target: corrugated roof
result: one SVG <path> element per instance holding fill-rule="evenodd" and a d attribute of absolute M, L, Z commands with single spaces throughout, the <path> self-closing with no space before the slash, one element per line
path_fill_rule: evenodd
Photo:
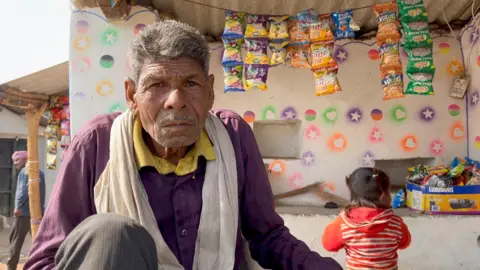
<path fill-rule="evenodd" d="M 231 0 L 227 1 L 217 0 L 191 0 L 198 3 L 193 3 L 189 0 L 136 0 L 141 4 L 152 5 L 161 12 L 169 13 L 174 15 L 176 19 L 187 23 L 197 28 L 206 34 L 217 37 L 223 32 L 224 24 L 224 11 L 218 8 L 240 11 L 254 14 L 277 15 L 293 15 L 301 11 L 312 7 L 321 13 L 328 13 L 345 9 L 362 7 L 392 1 L 378 0 L 266 0 Z M 449 22 L 456 21 L 467 21 L 471 16 L 471 7 L 474 0 L 423 0 L 429 14 L 430 23 L 435 23 L 443 26 L 445 22 L 442 11 L 443 6 L 446 17 Z M 354 11 L 354 20 L 366 30 L 372 30 L 376 28 L 376 18 L 372 7 Z M 475 8 L 480 7 L 480 1 L 476 1 Z"/>

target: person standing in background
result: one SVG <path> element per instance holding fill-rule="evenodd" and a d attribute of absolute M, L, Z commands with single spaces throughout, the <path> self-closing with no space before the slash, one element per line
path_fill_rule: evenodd
<path fill-rule="evenodd" d="M 12 155 L 12 159 L 17 170 L 20 170 L 18 177 L 17 183 L 14 214 L 14 220 L 9 240 L 10 242 L 9 259 L 7 263 L 8 270 L 15 270 L 19 261 L 22 247 L 26 236 L 30 231 L 30 211 L 29 206 L 28 183 L 28 178 L 27 163 L 28 155 L 26 151 L 17 151 Z M 40 195 L 42 211 L 42 216 L 44 212 L 45 198 L 45 180 L 44 173 L 40 170 Z"/>

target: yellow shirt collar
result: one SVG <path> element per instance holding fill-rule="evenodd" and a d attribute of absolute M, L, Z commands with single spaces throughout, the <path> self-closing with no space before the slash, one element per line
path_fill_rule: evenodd
<path fill-rule="evenodd" d="M 148 166 L 155 167 L 159 174 L 164 174 L 174 173 L 179 176 L 182 176 L 196 171 L 198 166 L 198 157 L 203 156 L 207 160 L 215 160 L 215 155 L 213 147 L 206 132 L 202 132 L 199 138 L 194 145 L 185 156 L 179 161 L 177 165 L 173 164 L 167 160 L 155 156 L 149 149 L 143 139 L 143 128 L 140 120 L 137 116 L 135 120 L 133 130 L 133 140 L 136 162 L 139 169 Z"/>

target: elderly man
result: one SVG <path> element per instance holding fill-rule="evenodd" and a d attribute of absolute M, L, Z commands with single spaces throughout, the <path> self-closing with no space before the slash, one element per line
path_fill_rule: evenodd
<path fill-rule="evenodd" d="M 301 241 L 292 236 L 275 210 L 267 175 L 253 134 L 248 124 L 237 115 L 229 111 L 210 112 L 214 99 L 214 76 L 209 74 L 209 51 L 207 43 L 196 29 L 176 21 L 163 21 L 144 28 L 142 32 L 133 42 L 130 49 L 134 77 L 125 81 L 125 90 L 129 110 L 121 115 L 116 114 L 98 116 L 83 127 L 75 136 L 62 163 L 48 209 L 41 225 L 25 269 L 86 269 L 90 270 L 155 269 L 221 270 L 238 269 L 243 257 L 242 235 L 246 238 L 253 258 L 263 267 L 269 269 L 342 269 L 332 258 L 324 258 L 313 252 Z"/>
<path fill-rule="evenodd" d="M 29 206 L 28 183 L 28 174 L 26 165 L 27 163 L 28 155 L 26 151 L 17 151 L 11 156 L 17 171 L 19 171 L 16 190 L 16 194 L 14 214 L 14 220 L 10 237 L 10 257 L 7 263 L 8 270 L 16 270 L 26 235 L 30 232 L 30 211 Z M 45 178 L 43 172 L 40 171 L 40 195 L 42 210 L 44 209 L 45 197 Z"/>

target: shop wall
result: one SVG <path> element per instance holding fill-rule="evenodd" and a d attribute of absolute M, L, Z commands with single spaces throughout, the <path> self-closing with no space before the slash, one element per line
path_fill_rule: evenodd
<path fill-rule="evenodd" d="M 469 128 L 468 147 L 471 158 L 478 160 L 480 160 L 480 123 L 478 120 L 480 116 L 480 62 L 480 47 L 479 43 L 480 31 L 480 14 L 475 17 L 475 19 L 469 25 L 462 30 L 462 48 L 465 61 L 467 75 L 471 77 L 471 82 L 466 97 L 466 104 L 468 104 L 468 118 Z"/>

